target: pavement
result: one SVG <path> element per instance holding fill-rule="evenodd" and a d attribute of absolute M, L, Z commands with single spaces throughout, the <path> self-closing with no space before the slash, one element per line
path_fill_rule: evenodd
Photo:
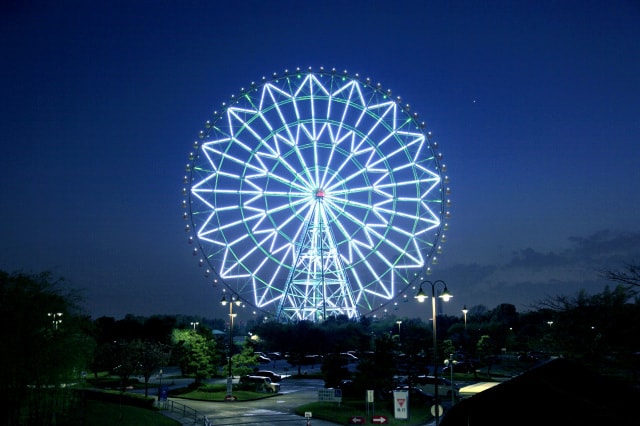
<path fill-rule="evenodd" d="M 311 426 L 335 426 L 339 423 L 313 418 L 308 423 L 305 417 L 294 414 L 291 409 L 287 409 L 279 400 L 286 397 L 285 395 L 265 404 L 263 399 L 261 403 L 237 402 L 215 402 L 195 401 L 178 398 L 168 398 L 170 409 L 163 409 L 159 412 L 183 425 L 200 426 L 225 426 L 229 425 L 256 426 L 279 426 L 288 425 Z M 179 369 L 175 368 L 165 368 L 162 375 L 158 374 L 151 377 L 150 382 L 155 384 L 161 382 L 170 388 L 178 388 L 186 386 L 194 380 L 181 378 Z M 285 376 L 293 373 L 297 375 L 297 368 L 284 368 L 279 365 L 272 365 L 263 369 L 270 369 Z M 303 392 L 294 392 L 289 394 L 292 399 L 317 398 L 317 391 L 313 389 L 303 396 Z M 319 366 L 304 366 L 302 374 L 311 374 L 315 370 L 319 370 Z M 435 426 L 435 421 L 423 424 L 423 426 Z M 219 381 L 226 381 L 226 379 L 215 379 Z M 229 413 L 228 409 L 233 409 L 233 413 Z M 299 406 L 299 400 L 295 406 Z M 287 365 L 284 361 L 282 365 Z M 237 378 L 233 381 L 237 382 Z"/>
<path fill-rule="evenodd" d="M 335 426 L 340 424 L 319 419 L 311 419 L 308 424 L 307 421 L 304 417 L 298 415 L 298 419 L 282 420 L 273 423 L 265 422 L 262 418 L 255 422 L 248 422 L 244 420 L 240 423 L 239 422 L 221 423 L 216 421 L 216 419 L 211 419 L 209 423 L 202 419 L 196 423 L 193 418 L 185 418 L 176 413 L 172 413 L 163 411 L 162 414 L 177 421 L 182 425 L 195 426 L 193 425 L 210 426 L 235 425 L 240 424 L 244 426 L 281 426 L 284 424 L 290 425 L 288 424 L 303 426 Z"/>
<path fill-rule="evenodd" d="M 276 426 L 289 425 L 312 426 L 336 426 L 338 423 L 312 418 L 308 422 L 305 417 L 294 414 L 280 404 L 275 403 L 257 404 L 265 408 L 256 407 L 257 403 L 241 402 L 213 402 L 195 401 L 178 398 L 168 398 L 165 406 L 170 409 L 161 409 L 160 413 L 175 420 L 183 425 L 217 426 L 236 425 L 240 424 L 244 426 Z M 165 385 L 170 389 L 185 387 L 194 380 L 180 377 L 180 370 L 176 367 L 167 367 L 150 378 L 149 383 Z M 285 378 L 292 374 L 298 374 L 297 368 L 287 368 L 287 363 L 283 361 L 268 366 L 264 364 L 263 369 L 269 369 L 280 374 Z M 303 366 L 300 372 L 304 375 L 319 371 L 319 366 Z M 209 382 L 226 382 L 226 378 L 209 380 Z M 229 415 L 228 409 L 235 408 L 236 415 Z M 288 394 L 297 399 L 298 392 Z M 315 400 L 317 396 L 315 389 L 311 391 Z M 216 411 L 217 415 L 211 415 L 212 411 Z M 239 380 L 235 377 L 234 384 Z"/>

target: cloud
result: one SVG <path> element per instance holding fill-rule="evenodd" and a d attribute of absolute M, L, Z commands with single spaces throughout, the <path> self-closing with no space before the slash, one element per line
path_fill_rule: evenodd
<path fill-rule="evenodd" d="M 584 237 L 572 237 L 568 239 L 569 246 L 559 251 L 542 251 L 529 247 L 513 252 L 510 258 L 506 258 L 504 264 L 458 264 L 438 272 L 438 277 L 445 277 L 451 291 L 457 295 L 456 302 L 469 306 L 482 304 L 491 309 L 502 303 L 514 304 L 521 309 L 526 309 L 544 298 L 562 295 L 572 295 L 581 290 L 594 294 L 603 291 L 607 285 L 616 286 L 599 275 L 601 270 L 623 270 L 627 264 L 640 262 L 640 232 L 619 232 L 608 230 L 603 230 Z"/>

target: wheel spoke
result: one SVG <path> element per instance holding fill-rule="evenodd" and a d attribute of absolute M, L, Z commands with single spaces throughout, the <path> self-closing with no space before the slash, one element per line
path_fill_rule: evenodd
<path fill-rule="evenodd" d="M 198 245 L 197 252 L 217 281 L 225 284 L 247 302 L 281 319 L 321 319 L 331 315 L 360 316 L 380 308 L 408 289 L 416 273 L 428 268 L 442 235 L 445 212 L 445 192 L 440 158 L 423 127 L 405 108 L 367 80 L 327 71 L 313 72 L 309 70 L 272 78 L 246 91 L 207 124 L 189 165 L 187 215 Z"/>

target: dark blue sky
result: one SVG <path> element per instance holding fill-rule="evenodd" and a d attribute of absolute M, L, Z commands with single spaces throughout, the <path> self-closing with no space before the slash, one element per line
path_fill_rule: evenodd
<path fill-rule="evenodd" d="M 607 282 L 598 278 L 598 268 L 620 269 L 640 259 L 640 166 L 640 25 L 640 5 L 634 1 L 543 1 L 539 2 L 429 1 L 172 1 L 20 2 L 11 0 L 0 8 L 2 184 L 0 270 L 34 272 L 50 270 L 84 291 L 87 310 L 93 317 L 164 314 L 225 315 L 219 304 L 221 289 L 210 286 L 192 255 L 182 219 L 182 178 L 193 140 L 212 112 L 250 82 L 286 69 L 332 67 L 373 78 L 411 105 L 439 141 L 451 180 L 453 208 L 449 237 L 432 278 L 445 280 L 455 297 L 444 312 L 456 315 L 462 306 L 513 304 L 521 311 L 547 295 L 574 294 L 582 287 L 591 293 L 602 291 Z M 416 316 L 416 305 L 405 304 L 395 315 Z"/>

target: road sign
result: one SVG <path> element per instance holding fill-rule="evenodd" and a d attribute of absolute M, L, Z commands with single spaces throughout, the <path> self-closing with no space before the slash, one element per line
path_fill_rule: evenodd
<path fill-rule="evenodd" d="M 327 388 L 322 388 L 318 390 L 318 401 L 323 401 L 342 402 L 342 394 L 341 389 Z"/>
<path fill-rule="evenodd" d="M 354 416 L 350 418 L 348 422 L 350 424 L 364 424 L 366 423 L 366 419 L 364 417 L 360 416 Z"/>
<path fill-rule="evenodd" d="M 394 404 L 394 417 L 397 419 L 408 419 L 408 410 L 409 412 L 408 406 L 409 404 L 408 391 L 402 390 L 393 390 Z"/>
<path fill-rule="evenodd" d="M 168 394 L 169 388 L 168 386 L 161 386 L 160 389 L 159 397 L 159 401 L 167 401 Z"/>
<path fill-rule="evenodd" d="M 373 416 L 371 421 L 372 421 L 373 424 L 388 424 L 388 418 L 385 416 L 380 415 L 376 416 Z"/>
<path fill-rule="evenodd" d="M 436 411 L 437 409 L 438 417 L 441 417 L 444 412 L 443 406 L 439 404 L 434 404 L 436 405 L 432 405 L 431 410 L 430 409 L 432 416 L 436 417 Z"/>
<path fill-rule="evenodd" d="M 373 403 L 374 401 L 374 390 L 367 390 L 367 402 L 369 403 Z"/>

